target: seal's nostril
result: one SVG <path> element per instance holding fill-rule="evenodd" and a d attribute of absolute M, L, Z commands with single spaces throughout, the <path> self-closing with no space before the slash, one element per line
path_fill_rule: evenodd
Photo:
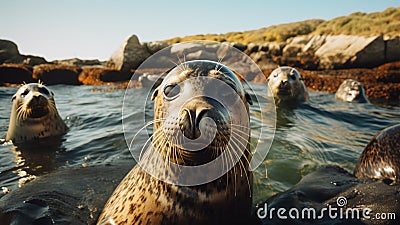
<path fill-rule="evenodd" d="M 195 112 L 186 108 L 181 111 L 180 116 L 179 122 L 179 126 L 185 137 L 191 139 L 195 139 L 199 137 L 200 136 L 196 134 L 200 132 L 198 131 L 197 133 L 198 128 L 196 125 L 196 117 Z"/>
<path fill-rule="evenodd" d="M 286 80 L 282 80 L 280 86 L 282 87 L 286 87 L 288 85 L 288 81 Z"/>

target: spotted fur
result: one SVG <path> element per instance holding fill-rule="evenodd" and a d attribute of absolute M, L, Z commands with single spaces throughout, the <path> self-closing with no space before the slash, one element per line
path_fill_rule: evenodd
<path fill-rule="evenodd" d="M 249 144 L 247 139 L 246 151 L 239 160 L 225 175 L 209 183 L 193 186 L 181 186 L 162 181 L 150 175 L 137 165 L 133 168 L 118 186 L 107 202 L 98 220 L 98 224 L 243 224 L 249 221 L 252 199 L 252 173 L 248 169 L 250 157 Z M 154 105 L 154 131 L 153 141 L 173 133 L 173 129 L 179 129 L 180 119 L 176 118 L 161 120 L 168 117 L 174 106 L 167 103 L 163 95 L 163 90 L 171 81 L 178 82 L 189 78 L 205 76 L 219 79 L 235 88 L 241 101 L 248 107 L 246 101 L 246 96 L 241 85 L 229 79 L 224 73 L 232 73 L 225 67 L 215 70 L 216 63 L 207 61 L 199 61 L 192 63 L 188 62 L 171 71 L 157 90 L 153 93 Z M 155 143 L 155 148 L 164 157 L 177 164 L 186 165 L 197 165 L 202 163 L 203 157 L 209 161 L 214 159 L 219 154 L 207 154 L 207 152 L 215 152 L 218 147 L 223 144 L 227 124 L 221 122 L 225 118 L 220 118 L 220 122 L 217 123 L 218 133 L 211 145 L 205 149 L 203 156 L 197 155 L 191 155 L 178 148 L 173 148 L 177 151 L 169 155 L 166 150 L 171 143 L 165 142 Z M 158 162 L 148 161 L 163 172 L 171 172 L 167 166 L 162 166 Z M 195 105 L 192 99 L 185 107 L 203 107 L 204 102 L 198 101 Z M 234 115 L 234 119 L 249 120 L 248 114 L 243 119 L 243 115 Z M 203 80 L 199 79 L 195 81 L 199 88 L 204 85 Z M 199 174 L 193 174 L 193 176 L 205 176 L 208 171 L 203 171 Z M 209 114 L 213 119 L 217 118 L 216 114 Z M 165 121 L 171 121 L 164 127 Z M 145 156 L 140 160 L 146 160 Z"/>
<path fill-rule="evenodd" d="M 305 101 L 309 100 L 309 96 L 306 88 L 303 82 L 299 72 L 294 68 L 288 66 L 284 66 L 278 68 L 271 72 L 271 73 L 267 79 L 270 88 L 277 104 L 284 103 L 296 103 Z"/>
<path fill-rule="evenodd" d="M 60 117 L 55 104 L 53 94 L 47 87 L 40 83 L 31 83 L 22 86 L 12 98 L 13 103 L 11 113 L 9 126 L 6 138 L 7 141 L 11 140 L 15 144 L 47 137 L 61 135 L 67 132 L 68 128 Z"/>

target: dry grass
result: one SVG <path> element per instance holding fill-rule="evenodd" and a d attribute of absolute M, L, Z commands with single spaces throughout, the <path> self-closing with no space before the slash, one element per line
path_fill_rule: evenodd
<path fill-rule="evenodd" d="M 384 34 L 388 36 L 395 36 L 400 34 L 400 7 L 391 7 L 381 12 L 369 13 L 370 14 L 359 12 L 353 13 L 347 16 L 338 17 L 328 21 L 317 19 L 278 25 L 259 29 L 241 32 L 231 32 L 224 34 L 213 34 L 197 35 L 182 37 L 176 37 L 165 41 L 169 43 L 177 43 L 186 41 L 201 40 L 225 41 L 234 42 L 245 44 L 251 43 L 282 42 L 292 37 L 302 35 L 313 34 L 317 35 L 322 34 L 328 34 L 335 35 L 339 34 L 354 35 L 375 35 Z"/>

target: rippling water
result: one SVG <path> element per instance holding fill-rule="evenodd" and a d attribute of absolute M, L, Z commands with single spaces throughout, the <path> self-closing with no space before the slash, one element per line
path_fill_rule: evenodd
<path fill-rule="evenodd" d="M 255 172 L 254 201 L 257 203 L 278 192 L 286 190 L 296 183 L 305 175 L 322 165 L 331 164 L 339 165 L 351 171 L 364 147 L 373 136 L 380 130 L 390 125 L 400 122 L 400 107 L 396 106 L 346 103 L 334 100 L 334 94 L 311 92 L 309 103 L 292 110 L 278 109 L 275 137 L 267 157 Z M 100 92 L 92 90 L 106 89 L 108 87 L 78 86 L 70 86 L 58 85 L 49 87 L 55 94 L 56 103 L 61 116 L 70 129 L 61 142 L 53 143 L 47 143 L 39 149 L 28 149 L 23 151 L 9 144 L 0 145 L 0 186 L 12 190 L 17 188 L 29 179 L 51 172 L 61 167 L 86 166 L 90 165 L 124 161 L 133 161 L 124 138 L 122 123 L 122 103 L 125 90 L 118 90 L 110 92 Z M 0 90 L 0 137 L 4 138 L 7 131 L 11 106 L 11 98 L 18 88 L 8 87 Z M 137 119 L 137 123 L 130 124 L 130 130 L 139 130 L 143 124 L 142 119 L 143 106 L 149 90 L 141 89 L 134 89 L 137 94 L 131 110 L 124 116 Z M 261 110 L 251 106 L 251 124 L 253 131 L 252 135 L 257 136 L 262 125 L 259 116 Z M 267 134 L 258 144 L 256 148 L 268 148 Z M 144 141 L 146 137 L 139 139 Z"/>

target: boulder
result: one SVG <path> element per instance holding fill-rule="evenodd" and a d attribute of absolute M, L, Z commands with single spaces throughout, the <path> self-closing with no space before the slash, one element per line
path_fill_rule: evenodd
<path fill-rule="evenodd" d="M 252 60 L 263 70 L 268 69 L 274 69 L 278 67 L 278 64 L 274 62 L 270 53 L 265 51 L 259 51 L 249 55 Z"/>
<path fill-rule="evenodd" d="M 187 60 L 201 60 L 199 59 L 210 60 L 216 61 L 218 60 L 217 55 L 215 52 L 212 52 L 204 50 L 198 50 L 200 51 L 193 52 L 186 55 L 185 58 Z"/>
<path fill-rule="evenodd" d="M 310 40 L 311 38 L 311 36 L 298 36 L 300 37 L 295 37 L 291 39 L 288 40 L 286 45 L 283 49 L 282 51 L 282 55 L 286 57 L 295 57 L 300 53 L 304 50 L 303 49 Z"/>
<path fill-rule="evenodd" d="M 244 51 L 247 49 L 247 46 L 241 43 L 234 43 L 233 42 L 232 47 L 234 47 L 238 49 L 243 52 Z"/>
<path fill-rule="evenodd" d="M 400 37 L 395 37 L 397 38 L 393 38 L 386 40 L 385 41 L 386 47 L 385 58 L 387 62 L 400 61 Z"/>
<path fill-rule="evenodd" d="M 17 46 L 14 42 L 7 40 L 1 40 L 0 38 L 0 64 L 7 63 L 18 63 L 22 62 L 23 58 L 20 54 Z"/>
<path fill-rule="evenodd" d="M 335 36 L 327 36 L 324 43 L 314 54 L 320 59 L 320 68 L 325 69 L 334 69 L 356 67 L 370 68 L 385 63 L 385 44 L 382 36 L 363 37 L 357 36 L 337 35 Z"/>
<path fill-rule="evenodd" d="M 182 43 L 177 45 L 173 45 L 171 48 L 171 55 L 175 55 L 183 60 L 187 61 L 190 60 L 195 60 L 204 59 L 217 61 L 218 60 L 217 53 L 219 46 L 219 44 L 214 44 L 213 42 L 207 43 L 187 42 L 189 43 Z"/>
<path fill-rule="evenodd" d="M 165 42 L 161 41 L 156 41 L 152 42 L 149 42 L 145 43 L 150 54 L 154 54 L 155 53 L 162 49 L 163 49 L 169 46 L 169 44 Z"/>
<path fill-rule="evenodd" d="M 23 58 L 24 56 L 23 64 L 29 65 L 30 66 L 34 66 L 42 64 L 46 64 L 48 63 L 45 59 L 45 58 L 37 56 L 29 55 L 24 55 Z"/>
<path fill-rule="evenodd" d="M 138 37 L 135 35 L 133 35 L 128 38 L 125 41 L 117 51 L 113 53 L 106 65 L 107 67 L 119 70 L 126 72 L 130 72 L 131 69 L 135 69 L 139 67 L 141 63 L 151 55 L 148 50 L 147 46 L 140 43 Z"/>
<path fill-rule="evenodd" d="M 32 77 L 32 68 L 28 66 L 21 64 L 3 64 L 1 65 L 0 66 L 0 84 L 8 83 L 15 84 L 29 83 L 34 81 Z"/>
<path fill-rule="evenodd" d="M 316 35 L 318 36 L 313 36 L 309 39 L 308 43 L 305 44 L 302 50 L 304 52 L 309 52 L 313 54 L 314 54 L 316 50 L 320 48 L 324 43 L 325 45 L 326 37 L 325 35 Z"/>
<path fill-rule="evenodd" d="M 41 65 L 35 66 L 33 70 L 33 77 L 34 79 L 42 81 L 45 85 L 64 84 L 76 85 L 80 84 L 79 80 L 78 78 L 81 71 L 81 67 L 71 66 L 61 65 L 47 64 L 43 64 Z"/>
<path fill-rule="evenodd" d="M 250 53 L 258 52 L 260 48 L 260 46 L 254 43 L 250 43 L 247 45 L 247 49 L 243 52 L 246 53 L 248 55 L 252 54 Z"/>
<path fill-rule="evenodd" d="M 171 54 L 180 56 L 184 54 L 185 55 L 189 54 L 190 53 L 197 52 L 205 49 L 204 44 L 193 42 L 188 42 L 186 43 L 182 43 L 174 45 L 171 48 Z"/>
<path fill-rule="evenodd" d="M 271 54 L 273 56 L 281 56 L 282 54 L 282 50 L 285 46 L 287 44 L 283 43 L 269 43 L 268 46 L 268 50 L 269 54 Z"/>
<path fill-rule="evenodd" d="M 52 61 L 52 63 L 57 64 L 71 66 L 81 66 L 79 67 L 86 66 L 93 66 L 102 65 L 102 63 L 97 59 L 89 60 L 85 60 L 77 58 L 71 58 L 73 59 L 56 60 Z"/>

